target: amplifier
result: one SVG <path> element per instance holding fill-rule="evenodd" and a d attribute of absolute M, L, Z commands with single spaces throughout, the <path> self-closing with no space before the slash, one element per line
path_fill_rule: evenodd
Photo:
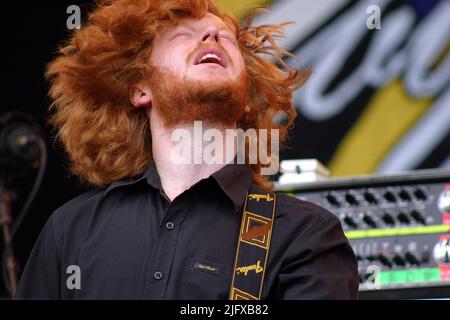
<path fill-rule="evenodd" d="M 339 217 L 345 233 L 357 257 L 360 277 L 360 298 L 450 298 L 450 170 L 433 169 L 386 175 L 361 176 L 345 178 L 334 178 L 324 181 L 292 184 L 286 185 L 275 184 L 275 190 L 289 194 L 303 200 L 313 202 L 327 209 Z"/>

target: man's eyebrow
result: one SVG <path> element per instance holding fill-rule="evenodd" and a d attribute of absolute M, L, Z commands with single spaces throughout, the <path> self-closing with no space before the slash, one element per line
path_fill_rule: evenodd
<path fill-rule="evenodd" d="M 184 29 L 188 29 L 192 30 L 193 29 L 187 26 L 176 25 L 175 28 L 174 28 L 168 32 L 171 33 L 172 33 L 184 28 Z"/>

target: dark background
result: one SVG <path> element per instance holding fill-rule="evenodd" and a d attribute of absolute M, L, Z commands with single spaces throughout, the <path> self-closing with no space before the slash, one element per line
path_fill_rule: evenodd
<path fill-rule="evenodd" d="M 50 138 L 51 134 L 51 128 L 45 124 L 50 102 L 47 96 L 48 85 L 43 76 L 46 65 L 54 56 L 60 43 L 69 33 L 66 27 L 66 21 L 69 16 L 66 12 L 68 6 L 74 4 L 79 5 L 83 13 L 88 10 L 90 1 L 46 1 L 33 2 L 11 1 L 2 4 L 0 17 L 2 41 L 2 97 L 0 105 L 0 116 L 12 110 L 25 112 L 31 114 L 42 127 L 47 138 L 48 158 L 47 168 L 43 182 L 34 202 L 16 236 L 14 243 L 14 249 L 19 265 L 23 268 L 42 227 L 47 219 L 55 209 L 82 192 L 86 191 L 75 178 L 69 176 L 65 169 L 67 163 L 61 148 L 56 148 Z M 22 184 L 17 193 L 13 208 L 13 216 L 15 216 L 23 203 L 34 180 L 34 175 L 30 175 Z M 0 297 L 5 295 L 4 284 L 0 281 Z"/>

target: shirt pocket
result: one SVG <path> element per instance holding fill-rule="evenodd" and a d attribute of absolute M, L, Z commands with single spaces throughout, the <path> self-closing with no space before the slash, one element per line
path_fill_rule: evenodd
<path fill-rule="evenodd" d="M 186 283 L 189 299 L 199 299 L 220 300 L 224 300 L 228 299 L 230 286 L 231 286 L 231 279 L 232 271 L 230 267 L 224 265 L 224 264 L 215 262 L 208 259 L 193 258 L 190 264 Z"/>

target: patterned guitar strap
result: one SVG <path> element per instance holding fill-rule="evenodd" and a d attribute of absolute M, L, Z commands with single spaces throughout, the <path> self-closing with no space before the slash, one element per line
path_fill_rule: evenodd
<path fill-rule="evenodd" d="M 276 195 L 273 193 L 256 193 L 252 186 L 246 196 L 243 212 L 238 244 L 236 254 L 229 300 L 260 300 L 262 293 L 267 261 L 269 254 L 270 245 L 275 214 Z"/>

